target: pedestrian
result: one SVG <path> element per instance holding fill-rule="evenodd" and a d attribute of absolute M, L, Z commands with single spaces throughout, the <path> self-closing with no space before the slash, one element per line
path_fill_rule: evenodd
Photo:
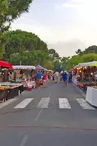
<path fill-rule="evenodd" d="M 61 71 L 60 76 L 60 81 L 61 83 L 63 79 L 62 75 L 63 71 Z"/>
<path fill-rule="evenodd" d="M 67 85 L 67 73 L 64 71 L 62 74 L 64 84 L 65 84 L 66 87 Z"/>
<path fill-rule="evenodd" d="M 55 73 L 54 71 L 52 77 L 53 75 L 53 81 L 55 81 Z"/>
<path fill-rule="evenodd" d="M 43 87 L 46 87 L 47 76 L 45 72 L 43 75 L 43 79 L 42 77 L 43 81 Z"/>
<path fill-rule="evenodd" d="M 56 72 L 55 75 L 55 82 L 58 83 L 59 81 L 59 72 Z"/>
<path fill-rule="evenodd" d="M 40 87 L 40 83 L 41 75 L 40 71 L 38 70 L 36 74 L 36 88 L 39 88 Z"/>

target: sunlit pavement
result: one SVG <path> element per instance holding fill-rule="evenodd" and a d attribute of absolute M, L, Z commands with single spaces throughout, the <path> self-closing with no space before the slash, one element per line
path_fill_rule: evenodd
<path fill-rule="evenodd" d="M 8 103 L 0 105 L 0 146 L 35 146 L 97 146 L 97 109 L 88 104 L 85 100 L 82 93 L 70 83 L 66 88 L 62 83 L 54 84 L 56 83 L 48 83 L 48 87 L 46 88 L 33 89 L 32 91 L 26 91 L 21 95 L 13 100 L 8 101 Z"/>

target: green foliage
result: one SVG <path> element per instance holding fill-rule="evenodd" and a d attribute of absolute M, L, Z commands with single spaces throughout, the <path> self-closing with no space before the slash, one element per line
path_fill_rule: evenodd
<path fill-rule="evenodd" d="M 82 53 L 81 49 L 78 49 L 76 52 L 77 55 L 82 55 Z"/>
<path fill-rule="evenodd" d="M 92 53 L 93 53 L 97 54 L 97 46 L 93 45 L 94 46 L 90 46 L 86 49 L 85 50 L 84 52 L 83 50 L 83 54 Z"/>
<path fill-rule="evenodd" d="M 50 59 L 54 61 L 55 59 L 59 58 L 59 54 L 55 51 L 57 50 L 52 49 L 48 49 L 50 50 L 48 51 Z"/>
<path fill-rule="evenodd" d="M 3 57 L 5 45 L 5 41 L 2 34 L 1 36 L 0 34 L 0 59 L 4 58 Z"/>
<path fill-rule="evenodd" d="M 70 70 L 68 69 L 72 68 L 79 63 L 89 62 L 93 61 L 97 61 L 97 46 L 93 45 L 95 46 L 90 46 L 83 51 L 82 52 L 79 48 L 76 52 L 77 55 L 73 56 L 69 59 L 68 59 L 67 63 L 65 60 L 65 69 Z"/>
<path fill-rule="evenodd" d="M 87 62 L 97 61 L 97 54 L 93 53 L 87 53 L 89 54 L 84 54 L 84 55 L 80 57 L 80 60 L 82 63 Z"/>
<path fill-rule="evenodd" d="M 57 60 L 53 62 L 54 66 L 54 71 L 59 71 L 59 73 L 62 69 L 61 68 L 61 62 L 58 60 Z"/>
<path fill-rule="evenodd" d="M 12 64 L 15 65 L 16 65 L 20 64 L 20 60 L 21 62 L 22 65 L 35 65 L 36 66 L 38 64 L 42 65 L 43 67 L 46 61 L 47 59 L 48 61 L 48 55 L 46 52 L 39 50 L 35 50 L 37 51 L 33 50 L 33 51 L 27 52 L 22 53 L 22 57 L 21 54 L 17 53 L 18 54 L 12 54 L 8 60 L 7 61 Z"/>
<path fill-rule="evenodd" d="M 0 0 L 0 32 L 2 33 L 8 30 L 12 21 L 18 17 L 24 12 L 28 12 L 29 4 L 33 1 L 31 0 Z"/>
<path fill-rule="evenodd" d="M 67 62 L 65 69 L 68 70 L 71 68 L 72 68 L 79 63 L 80 63 L 80 56 L 76 55 L 74 56 L 72 56 Z"/>
<path fill-rule="evenodd" d="M 73 57 L 69 59 L 67 63 L 66 68 L 68 71 L 71 67 L 72 68 L 78 64 L 78 63 L 82 63 L 94 61 L 97 61 L 97 54 L 93 53 L 87 53 L 89 54 L 85 54 L 81 56 L 77 55 L 75 56 L 71 56 Z"/>
<path fill-rule="evenodd" d="M 68 62 L 68 60 L 71 58 L 69 57 L 64 57 L 62 58 L 61 59 L 61 65 L 63 71 L 66 67 Z"/>
<path fill-rule="evenodd" d="M 49 70 L 53 70 L 54 66 L 52 61 L 48 60 L 47 59 L 44 63 L 44 68 L 48 69 Z"/>
<path fill-rule="evenodd" d="M 5 44 L 5 49 L 4 58 L 5 60 L 9 58 L 11 54 L 18 53 L 22 54 L 24 52 L 28 52 L 34 50 L 41 50 L 45 52 L 48 52 L 47 44 L 41 40 L 40 39 L 37 35 L 27 32 L 19 30 L 15 31 L 10 31 L 4 34 L 4 38 L 6 43 Z"/>
<path fill-rule="evenodd" d="M 8 31 L 8 30 L 10 27 L 12 21 L 18 17 L 24 12 L 28 12 L 29 4 L 33 1 L 31 0 L 0 0 L 0 59 L 4 58 L 3 57 L 4 47 L 4 40 L 2 38 L 3 33 L 7 31 Z"/>

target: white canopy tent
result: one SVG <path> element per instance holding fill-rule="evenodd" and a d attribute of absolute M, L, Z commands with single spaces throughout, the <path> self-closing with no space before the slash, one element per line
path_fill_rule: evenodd
<path fill-rule="evenodd" d="M 83 63 L 79 63 L 79 64 L 75 66 L 75 68 L 80 67 L 91 66 L 97 63 L 97 61 L 93 61 L 91 62 Z"/>
<path fill-rule="evenodd" d="M 13 69 L 18 70 L 19 69 L 30 70 L 34 69 L 35 71 L 36 67 L 35 66 L 31 66 L 21 65 L 20 65 L 13 66 Z"/>

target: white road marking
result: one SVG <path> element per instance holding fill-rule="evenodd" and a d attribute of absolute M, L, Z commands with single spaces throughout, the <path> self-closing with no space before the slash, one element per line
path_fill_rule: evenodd
<path fill-rule="evenodd" d="M 25 99 L 13 108 L 17 109 L 20 108 L 24 108 L 34 99 L 32 98 L 28 98 L 26 99 Z"/>
<path fill-rule="evenodd" d="M 50 97 L 46 97 L 48 98 L 42 98 L 39 103 L 38 102 L 37 108 L 48 108 L 49 103 L 50 101 Z"/>
<path fill-rule="evenodd" d="M 9 99 L 9 100 L 3 103 L 0 103 L 0 109 L 12 103 L 18 99 L 16 98 L 12 98 L 14 99 Z"/>
<path fill-rule="evenodd" d="M 20 146 L 25 146 L 26 143 L 28 138 L 28 135 L 25 135 L 21 142 Z"/>
<path fill-rule="evenodd" d="M 59 98 L 59 108 L 62 109 L 71 109 L 71 107 L 67 99 L 68 98 Z"/>
<path fill-rule="evenodd" d="M 80 98 L 76 99 L 77 101 L 83 109 L 91 110 L 95 110 L 95 108 L 88 104 L 85 99 L 81 99 Z"/>
<path fill-rule="evenodd" d="M 36 122 L 39 118 L 43 110 L 43 107 L 39 112 L 36 118 L 35 119 Z"/>

